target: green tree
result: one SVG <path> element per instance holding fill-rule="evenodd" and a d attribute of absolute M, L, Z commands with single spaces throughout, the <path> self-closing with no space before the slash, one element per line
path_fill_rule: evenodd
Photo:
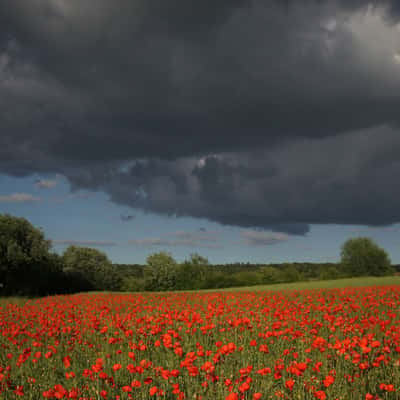
<path fill-rule="evenodd" d="M 385 250 L 380 247 L 369 238 L 361 237 L 347 240 L 342 246 L 341 253 L 341 262 L 344 270 L 351 276 L 369 276 L 367 275 L 378 276 L 389 275 L 393 273 L 393 271 L 389 257 Z"/>
<path fill-rule="evenodd" d="M 139 292 L 144 290 L 144 280 L 142 279 L 131 276 L 126 276 L 128 277 L 124 277 L 121 279 L 121 283 L 120 290 L 126 292 Z"/>
<path fill-rule="evenodd" d="M 105 253 L 93 248 L 73 246 L 69 246 L 64 252 L 62 258 L 64 271 L 68 276 L 72 276 L 75 280 L 80 281 L 80 285 L 87 288 L 89 290 L 119 290 L 120 286 L 120 279 L 115 269 Z"/>
<path fill-rule="evenodd" d="M 144 274 L 145 290 L 154 290 L 159 291 L 176 289 L 177 277 L 177 263 L 169 253 L 165 252 L 158 252 L 148 256 L 146 260 L 147 264 L 144 270 Z"/>
<path fill-rule="evenodd" d="M 256 271 L 241 271 L 233 274 L 233 278 L 237 281 L 237 286 L 251 286 L 258 285 L 262 283 L 263 283 L 261 277 L 260 273 Z"/>
<path fill-rule="evenodd" d="M 302 279 L 302 275 L 294 265 L 290 263 L 286 264 L 283 264 L 283 267 L 280 272 L 281 272 L 281 278 L 283 282 L 294 282 L 301 281 Z"/>
<path fill-rule="evenodd" d="M 338 270 L 335 266 L 326 266 L 328 267 L 323 266 L 320 270 L 320 272 L 319 279 L 324 280 L 329 280 L 338 279 L 340 275 L 339 271 Z"/>
<path fill-rule="evenodd" d="M 272 284 L 280 282 L 282 278 L 280 270 L 274 267 L 269 266 L 265 266 L 260 269 L 261 282 L 265 284 Z"/>
<path fill-rule="evenodd" d="M 209 264 L 208 260 L 201 256 L 196 253 L 190 255 L 190 259 L 185 261 L 177 266 L 176 283 L 176 288 L 180 290 L 199 289 L 204 287 L 205 279 L 207 272 Z"/>
<path fill-rule="evenodd" d="M 56 260 L 56 256 L 50 253 L 51 242 L 45 239 L 43 232 L 39 229 L 34 227 L 27 219 L 7 215 L 0 215 L 0 291 L 4 294 L 30 295 L 47 294 L 54 293 L 56 289 L 54 285 L 58 279 L 51 279 L 61 274 L 61 269 L 59 264 Z"/>
<path fill-rule="evenodd" d="M 208 272 L 204 282 L 201 288 L 213 289 L 222 288 L 235 287 L 241 285 L 236 278 L 235 274 L 229 274 L 225 272 L 217 271 L 219 270 L 210 269 Z"/>

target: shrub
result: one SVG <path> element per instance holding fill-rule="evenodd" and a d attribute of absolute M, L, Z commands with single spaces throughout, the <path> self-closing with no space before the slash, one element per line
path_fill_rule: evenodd
<path fill-rule="evenodd" d="M 169 253 L 163 252 L 159 252 L 148 256 L 146 260 L 147 264 L 144 270 L 144 277 L 145 289 L 158 291 L 169 290 L 173 290 L 176 288 L 177 278 L 177 264 L 173 257 Z"/>
<path fill-rule="evenodd" d="M 389 257 L 385 250 L 380 247 L 374 242 L 370 238 L 360 237 L 358 238 L 353 238 L 348 240 L 343 244 L 341 252 L 341 262 L 344 270 L 351 276 L 361 276 L 365 275 L 380 276 L 389 275 L 393 273 Z"/>

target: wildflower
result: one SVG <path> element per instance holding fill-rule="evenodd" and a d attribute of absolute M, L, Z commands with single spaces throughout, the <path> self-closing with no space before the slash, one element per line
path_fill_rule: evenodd
<path fill-rule="evenodd" d="M 63 357 L 63 363 L 65 368 L 68 369 L 71 365 L 71 358 L 70 356 L 67 356 Z"/>
<path fill-rule="evenodd" d="M 319 391 L 314 392 L 314 397 L 319 400 L 324 400 L 326 399 L 326 395 L 324 391 L 321 390 Z"/>
<path fill-rule="evenodd" d="M 289 389 L 289 390 L 293 390 L 293 389 L 295 382 L 293 379 L 288 379 L 287 381 L 286 379 L 285 386 L 285 387 Z"/>
<path fill-rule="evenodd" d="M 150 396 L 154 396 L 158 391 L 158 387 L 156 386 L 154 386 L 150 388 L 149 391 Z"/>
<path fill-rule="evenodd" d="M 120 370 L 122 367 L 122 365 L 117 363 L 118 364 L 114 364 L 113 366 L 113 370 L 116 371 Z"/>
<path fill-rule="evenodd" d="M 328 387 L 334 383 L 335 379 L 333 376 L 329 375 L 327 376 L 326 376 L 323 382 L 324 386 L 327 387 Z"/>
<path fill-rule="evenodd" d="M 17 386 L 15 390 L 14 389 L 14 393 L 18 396 L 24 396 L 23 386 Z"/>

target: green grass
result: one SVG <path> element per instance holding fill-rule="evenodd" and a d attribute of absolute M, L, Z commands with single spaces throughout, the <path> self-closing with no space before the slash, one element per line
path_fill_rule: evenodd
<path fill-rule="evenodd" d="M 292 290 L 326 289 L 333 288 L 358 287 L 377 286 L 400 285 L 400 276 L 388 276 L 384 277 L 362 277 L 331 280 L 325 280 L 311 281 L 288 283 L 282 284 L 264 285 L 240 287 L 222 289 L 218 289 L 224 291 L 269 291 Z"/>
<path fill-rule="evenodd" d="M 400 285 L 400 276 L 387 276 L 385 277 L 362 277 L 331 280 L 306 281 L 300 282 L 267 285 L 247 286 L 218 289 L 210 289 L 186 291 L 184 292 L 202 292 L 247 291 L 276 291 L 299 290 L 322 289 L 336 288 L 355 287 L 377 286 Z M 21 306 L 29 300 L 29 298 L 23 297 L 0 297 L 0 306 L 3 306 L 7 304 L 17 304 Z M 110 292 L 90 292 L 91 294 L 108 293 L 108 294 L 112 293 L 119 294 L 127 292 Z M 151 293 L 149 292 L 139 292 L 142 294 Z M 166 292 L 159 292 L 160 294 Z"/>
<path fill-rule="evenodd" d="M 273 284 L 267 285 L 245 286 L 215 289 L 190 290 L 182 291 L 175 291 L 172 293 L 187 292 L 209 292 L 254 291 L 275 291 L 298 290 L 325 289 L 336 288 L 357 287 L 380 286 L 400 285 L 400 275 L 396 276 L 374 277 L 360 277 L 330 280 L 323 280 L 305 281 L 289 283 Z M 143 294 L 150 292 L 137 292 Z M 161 294 L 167 292 L 157 292 Z"/>
<path fill-rule="evenodd" d="M 8 304 L 12 304 L 20 306 L 23 306 L 29 299 L 25 297 L 0 297 L 0 307 L 3 307 L 7 305 Z"/>

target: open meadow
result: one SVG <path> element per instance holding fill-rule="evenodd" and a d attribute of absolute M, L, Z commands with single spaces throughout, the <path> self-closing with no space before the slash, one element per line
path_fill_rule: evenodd
<path fill-rule="evenodd" d="M 235 290 L 212 292 L 138 293 L 125 294 L 107 293 L 81 294 L 33 299 L 2 299 L 0 305 L 0 399 L 14 399 L 204 399 L 228 400 L 243 399 L 310 399 L 371 400 L 400 398 L 400 320 L 399 316 L 400 294 L 399 278 L 358 279 L 360 287 L 332 287 L 344 285 L 343 281 L 319 282 L 326 287 L 315 288 L 319 283 L 297 284 L 299 290 L 275 285 L 275 290 Z M 378 286 L 361 287 L 363 283 Z"/>
<path fill-rule="evenodd" d="M 0 400 L 400 400 L 400 155 L 400 0 L 121 0 L 0 0 Z"/>

